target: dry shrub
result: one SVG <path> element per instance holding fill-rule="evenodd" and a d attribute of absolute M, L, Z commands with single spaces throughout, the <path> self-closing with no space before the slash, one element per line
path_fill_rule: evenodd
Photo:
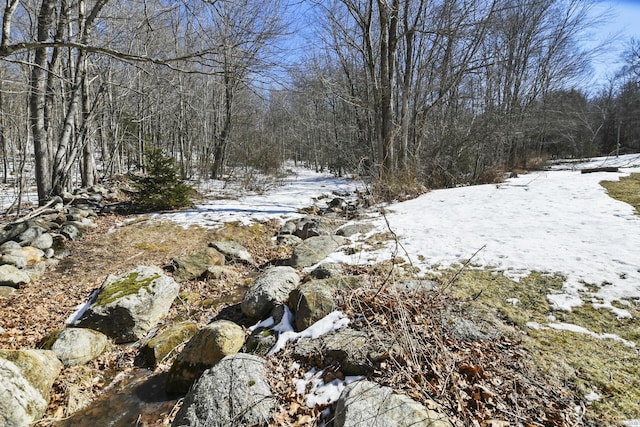
<path fill-rule="evenodd" d="M 378 202 L 405 201 L 419 196 L 427 192 L 427 188 L 411 173 L 396 173 L 377 180 L 373 183 L 372 193 L 375 201 Z"/>
<path fill-rule="evenodd" d="M 580 424 L 575 408 L 578 401 L 571 391 L 546 384 L 531 368 L 527 354 L 512 336 L 500 335 L 485 339 L 460 338 L 452 331 L 447 319 L 447 313 L 462 306 L 462 302 L 453 300 L 440 291 L 425 289 L 404 291 L 387 283 L 383 289 L 361 289 L 353 292 L 346 301 L 344 308 L 351 318 L 355 318 L 354 327 L 366 330 L 377 330 L 393 338 L 395 345 L 387 360 L 381 362 L 375 367 L 374 380 L 431 407 L 435 405 L 458 425 L 486 425 L 493 420 L 503 420 L 515 425 L 570 426 Z"/>

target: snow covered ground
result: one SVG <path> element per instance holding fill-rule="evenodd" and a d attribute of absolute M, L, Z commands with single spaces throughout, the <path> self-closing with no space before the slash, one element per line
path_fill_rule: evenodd
<path fill-rule="evenodd" d="M 386 218 L 392 230 L 399 236 L 406 252 L 397 255 L 408 259 L 423 272 L 462 263 L 473 256 L 472 264 L 481 267 L 491 267 L 516 280 L 532 271 L 559 273 L 567 277 L 563 292 L 548 296 L 549 301 L 558 309 L 568 310 L 584 302 L 585 283 L 600 287 L 595 295 L 600 305 L 615 311 L 618 316 L 628 316 L 627 311 L 611 306 L 612 300 L 640 300 L 640 218 L 629 205 L 609 197 L 599 182 L 603 180 L 616 180 L 632 172 L 640 172 L 640 154 L 608 158 L 597 158 L 586 161 L 557 163 L 548 171 L 529 173 L 497 185 L 484 185 L 432 191 L 419 198 L 386 206 Z M 358 188 L 358 183 L 299 169 L 286 184 L 262 194 L 252 194 L 233 200 L 216 200 L 198 205 L 196 209 L 184 212 L 159 215 L 155 219 L 172 220 L 184 225 L 195 224 L 215 226 L 227 221 L 240 221 L 244 223 L 272 218 L 287 219 L 300 216 L 297 209 L 319 202 L 314 198 L 321 195 L 343 194 Z M 336 251 L 328 260 L 356 263 L 374 262 L 389 258 L 393 247 L 391 243 L 386 249 L 360 252 L 352 255 Z M 579 169 L 619 165 L 621 172 L 580 174 Z M 376 225 L 374 233 L 387 231 L 385 220 L 379 212 L 366 219 Z"/>

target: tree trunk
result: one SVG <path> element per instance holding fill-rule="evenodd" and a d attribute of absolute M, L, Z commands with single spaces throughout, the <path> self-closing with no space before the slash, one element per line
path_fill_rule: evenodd
<path fill-rule="evenodd" d="M 45 114 L 47 79 L 48 75 L 47 70 L 48 48 L 41 46 L 35 49 L 34 63 L 31 69 L 29 103 L 29 121 L 34 145 L 35 171 L 39 204 L 43 205 L 52 193 L 51 158 L 51 153 L 46 125 Z M 43 0 L 38 17 L 37 42 L 44 43 L 49 39 L 49 34 L 54 20 L 55 0 Z"/>

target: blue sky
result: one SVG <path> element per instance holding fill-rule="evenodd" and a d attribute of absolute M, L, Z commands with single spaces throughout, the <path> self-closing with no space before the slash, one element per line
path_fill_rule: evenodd
<path fill-rule="evenodd" d="M 604 79 L 607 74 L 616 70 L 622 65 L 621 55 L 631 38 L 640 39 L 640 0 L 602 0 L 596 10 L 596 12 L 602 12 L 610 8 L 611 13 L 610 18 L 610 22 L 601 28 L 595 30 L 596 34 L 594 35 L 596 39 L 605 40 L 614 38 L 604 54 L 600 57 L 600 61 L 593 64 L 598 79 Z"/>

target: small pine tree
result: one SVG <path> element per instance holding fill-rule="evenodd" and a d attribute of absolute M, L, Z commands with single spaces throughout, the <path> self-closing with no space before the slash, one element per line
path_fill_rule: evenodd
<path fill-rule="evenodd" d="M 192 205 L 191 198 L 195 193 L 194 189 L 187 185 L 181 180 L 175 163 L 173 159 L 164 155 L 160 149 L 154 149 L 145 151 L 146 167 L 146 174 L 141 176 L 131 175 L 131 181 L 136 191 L 132 194 L 132 201 L 135 209 L 144 212 L 178 209 Z"/>

